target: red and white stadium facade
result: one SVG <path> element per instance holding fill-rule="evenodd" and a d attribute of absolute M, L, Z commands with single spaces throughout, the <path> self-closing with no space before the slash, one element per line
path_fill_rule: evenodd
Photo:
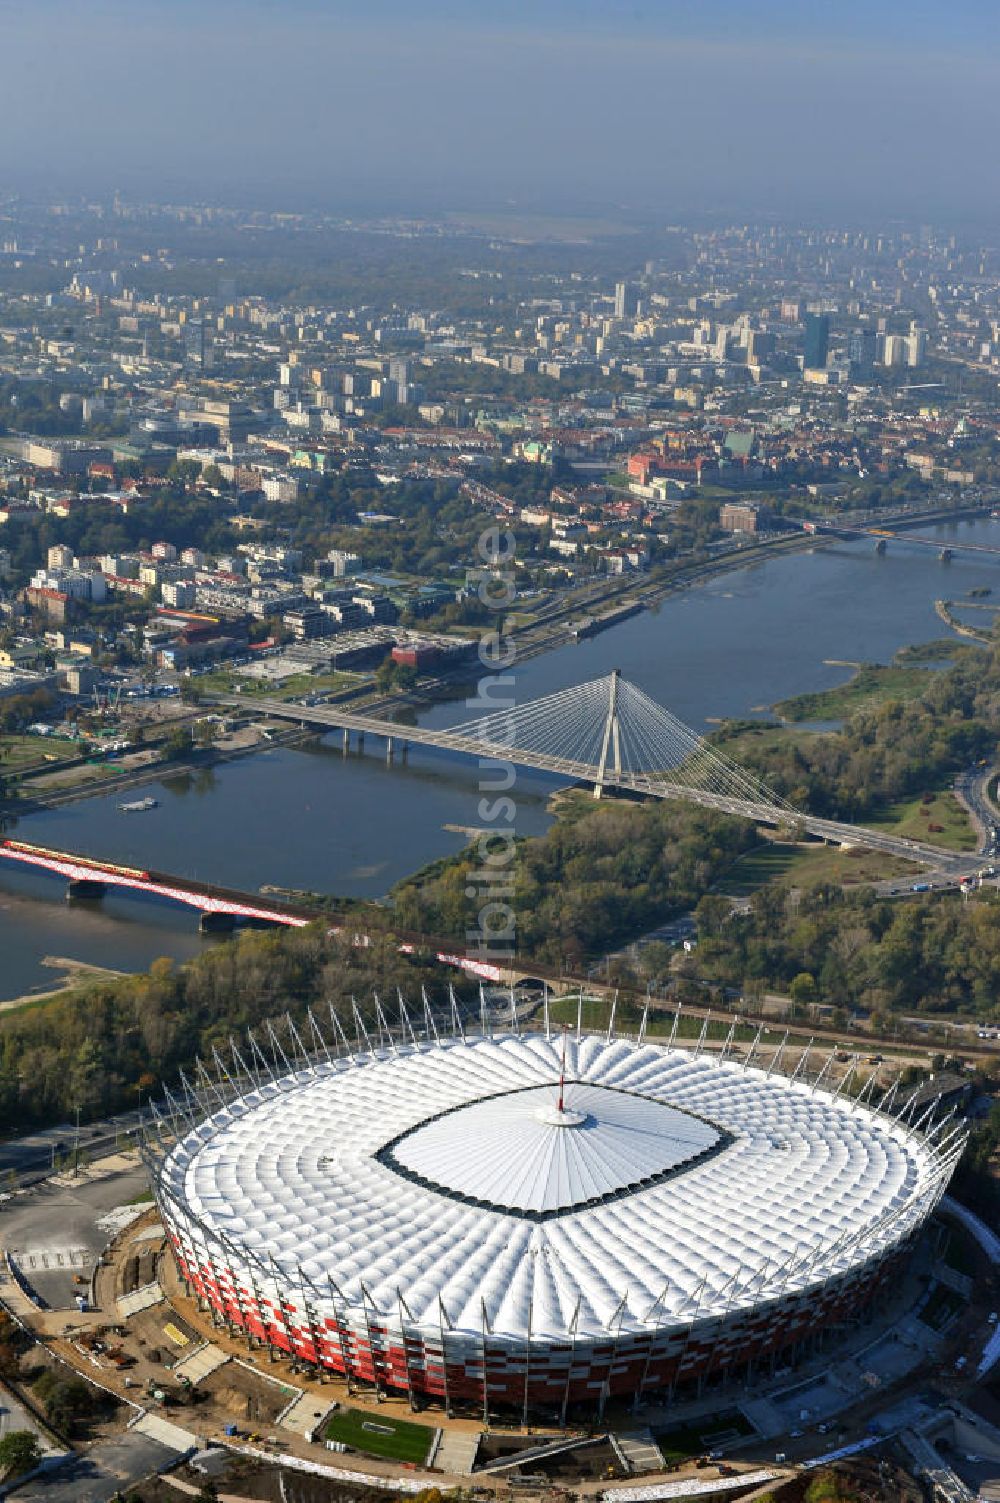
<path fill-rule="evenodd" d="M 719 1053 L 607 1036 L 465 1033 L 456 1020 L 452 1036 L 432 1027 L 380 1033 L 363 1052 L 324 1048 L 281 1071 L 256 1054 L 186 1087 L 147 1137 L 146 1154 L 154 1191 L 184 1281 L 228 1326 L 350 1381 L 454 1406 L 566 1414 L 570 1407 L 600 1412 L 611 1395 L 642 1396 L 745 1367 L 857 1315 L 871 1304 L 943 1194 L 965 1141 L 961 1125 L 899 1116 L 823 1084 L 801 1058 L 794 1077 Z"/>

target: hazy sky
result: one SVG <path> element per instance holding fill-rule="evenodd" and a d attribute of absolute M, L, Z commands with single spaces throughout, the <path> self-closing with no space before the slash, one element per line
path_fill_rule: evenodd
<path fill-rule="evenodd" d="M 0 186 L 71 188 L 294 205 L 307 200 L 336 207 L 476 207 L 629 208 L 667 219 L 702 210 L 928 218 L 993 215 L 1000 185 L 1000 5 L 990 0 L 555 0 L 50 0 L 0 0 Z"/>

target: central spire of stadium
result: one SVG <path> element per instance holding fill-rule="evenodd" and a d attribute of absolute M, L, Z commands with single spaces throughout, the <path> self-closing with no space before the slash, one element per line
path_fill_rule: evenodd
<path fill-rule="evenodd" d="M 546 1126 L 560 1128 L 578 1127 L 587 1121 L 587 1114 L 565 1109 L 565 1083 L 568 1025 L 564 1025 L 557 1101 L 555 1107 L 544 1105 L 535 1113 L 536 1120 Z"/>

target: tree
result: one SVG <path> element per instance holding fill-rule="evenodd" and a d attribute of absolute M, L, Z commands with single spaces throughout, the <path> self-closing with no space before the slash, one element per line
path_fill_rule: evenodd
<path fill-rule="evenodd" d="M 45 1405 L 47 1417 L 54 1427 L 63 1434 L 71 1436 L 77 1433 L 80 1424 L 92 1414 L 96 1406 L 94 1391 L 79 1377 L 62 1377 L 53 1369 L 46 1369 L 35 1382 L 34 1389 Z"/>
<path fill-rule="evenodd" d="M 163 759 L 167 761 L 181 760 L 190 754 L 192 747 L 192 738 L 190 730 L 185 727 L 177 727 L 167 736 L 162 744 L 162 751 Z"/>
<path fill-rule="evenodd" d="M 185 485 L 191 485 L 197 480 L 201 472 L 201 464 L 195 460 L 186 459 L 184 460 L 175 460 L 170 466 L 167 472 L 168 478 L 178 481 Z"/>
<path fill-rule="evenodd" d="M 395 680 L 395 665 L 390 658 L 386 658 L 377 668 L 374 675 L 374 681 L 379 692 L 385 693 L 390 690 Z"/>
<path fill-rule="evenodd" d="M 674 958 L 674 952 L 669 944 L 662 941 L 655 940 L 641 948 L 640 956 L 643 973 L 653 980 L 665 980 L 669 975 Z"/>
<path fill-rule="evenodd" d="M 808 972 L 800 972 L 793 979 L 789 988 L 789 994 L 795 1006 L 806 1006 L 816 1002 L 817 988 L 814 976 Z"/>
<path fill-rule="evenodd" d="M 208 464 L 201 473 L 201 480 L 208 487 L 214 490 L 223 490 L 227 488 L 227 483 L 218 465 L 214 464 Z"/>
<path fill-rule="evenodd" d="M 33 1432 L 25 1430 L 14 1430 L 0 1437 L 0 1469 L 5 1479 L 17 1477 L 33 1470 L 38 1464 L 41 1458 L 41 1448 L 37 1437 Z"/>

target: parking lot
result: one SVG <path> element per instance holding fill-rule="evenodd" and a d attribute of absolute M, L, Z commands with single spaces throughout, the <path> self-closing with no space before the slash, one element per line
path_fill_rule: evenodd
<path fill-rule="evenodd" d="M 77 1296 L 88 1292 L 94 1265 L 126 1212 L 120 1209 L 146 1191 L 146 1173 L 137 1163 L 115 1174 L 90 1177 L 86 1172 L 77 1177 L 62 1176 L 0 1201 L 0 1243 L 28 1286 L 45 1306 L 54 1309 L 75 1309 Z"/>

